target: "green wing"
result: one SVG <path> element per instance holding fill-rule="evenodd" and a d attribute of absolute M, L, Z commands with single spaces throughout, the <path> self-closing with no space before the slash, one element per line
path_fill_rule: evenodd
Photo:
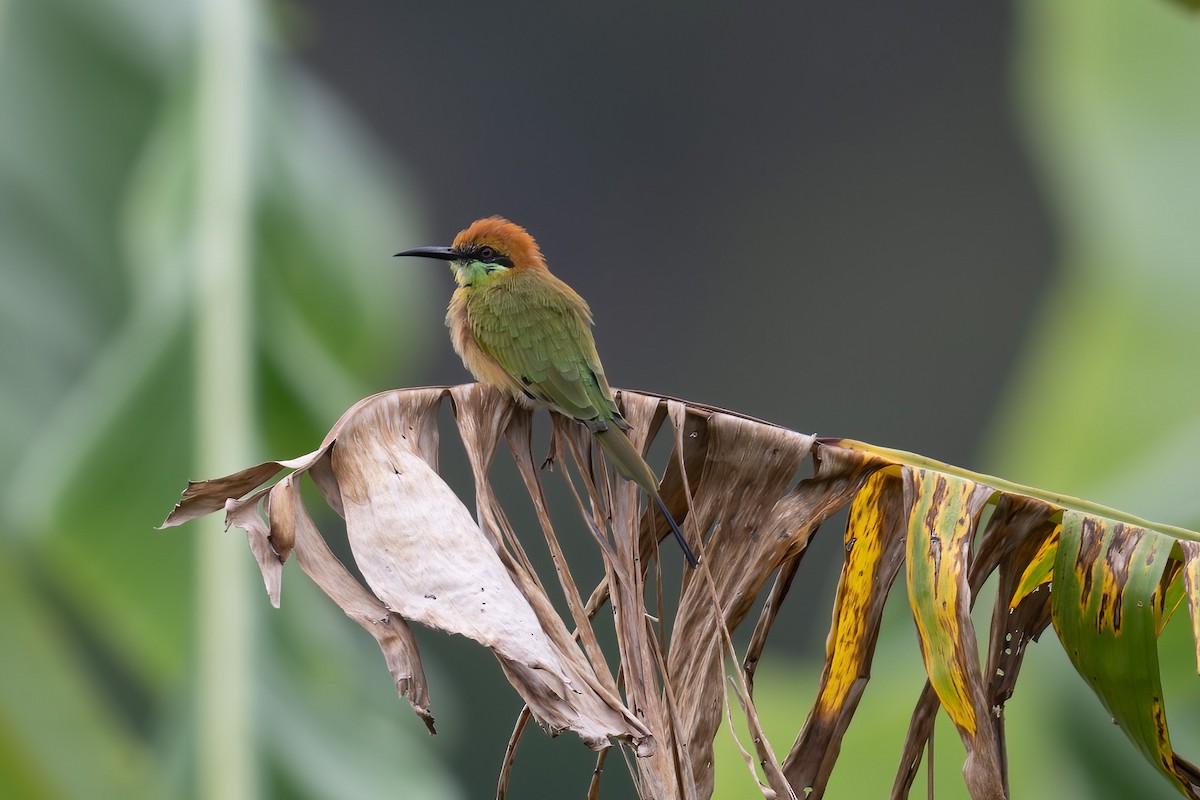
<path fill-rule="evenodd" d="M 591 315 L 586 303 L 564 283 L 546 274 L 515 274 L 494 282 L 487 290 L 472 297 L 470 323 L 480 347 L 523 385 L 529 395 L 565 415 L 581 421 L 620 419 L 598 356 L 591 331 Z"/>

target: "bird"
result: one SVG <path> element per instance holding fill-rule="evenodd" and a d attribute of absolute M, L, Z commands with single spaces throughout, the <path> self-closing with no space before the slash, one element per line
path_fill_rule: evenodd
<path fill-rule="evenodd" d="M 526 229 L 500 216 L 479 219 L 457 234 L 450 246 L 420 247 L 396 253 L 395 257 L 422 257 L 448 261 L 457 286 L 451 298 L 445 319 L 454 349 L 478 382 L 497 388 L 527 407 L 544 407 L 585 425 L 619 473 L 642 489 L 665 518 L 690 567 L 696 568 L 700 562 L 658 492 L 658 478 L 624 433 L 631 427 L 619 411 L 596 349 L 591 309 L 583 298 L 549 270 L 537 242 Z"/>

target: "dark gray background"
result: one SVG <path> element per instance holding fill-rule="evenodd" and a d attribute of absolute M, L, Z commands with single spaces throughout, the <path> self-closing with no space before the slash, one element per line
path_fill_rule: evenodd
<path fill-rule="evenodd" d="M 497 212 L 526 226 L 540 241 L 552 269 L 588 299 L 596 316 L 598 345 L 613 385 L 640 388 L 735 409 L 802 431 L 858 438 L 977 468 L 972 451 L 992 414 L 1051 268 L 1050 229 L 1019 140 L 1008 78 L 1011 5 L 928 0 L 906 3 L 432 3 L 303 1 L 296 24 L 303 56 L 389 146 L 422 198 L 430 241 L 396 241 L 396 248 L 445 243 L 472 219 Z M 448 758 L 472 761 L 470 796 L 490 793 L 518 704 L 474 647 L 425 635 L 434 656 L 481 671 L 433 686 L 458 694 L 462 717 L 435 744 Z M 514 796 L 536 795 L 535 785 L 582 793 L 590 759 L 584 748 L 556 745 L 539 759 L 540 735 L 528 758 L 563 769 L 563 778 L 539 774 L 519 760 Z M 427 374 L 395 376 L 399 384 L 457 383 L 470 379 L 444 338 Z M 786 640 L 802 649 L 820 648 L 827 614 L 814 615 L 818 630 Z M 837 568 L 832 562 L 816 588 L 828 604 Z"/>

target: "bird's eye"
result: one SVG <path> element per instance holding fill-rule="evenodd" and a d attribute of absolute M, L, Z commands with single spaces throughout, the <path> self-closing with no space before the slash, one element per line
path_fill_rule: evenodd
<path fill-rule="evenodd" d="M 497 252 L 492 248 L 488 246 L 484 246 L 477 251 L 477 256 L 479 260 L 486 263 L 491 262 L 496 258 Z"/>

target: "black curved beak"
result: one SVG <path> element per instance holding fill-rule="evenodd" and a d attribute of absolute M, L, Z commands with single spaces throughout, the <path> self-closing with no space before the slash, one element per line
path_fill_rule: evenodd
<path fill-rule="evenodd" d="M 463 259 L 463 255 L 457 252 L 450 247 L 438 247 L 423 247 L 411 249 L 394 254 L 394 257 L 402 257 L 415 256 L 431 258 L 448 261 L 460 260 Z"/>

